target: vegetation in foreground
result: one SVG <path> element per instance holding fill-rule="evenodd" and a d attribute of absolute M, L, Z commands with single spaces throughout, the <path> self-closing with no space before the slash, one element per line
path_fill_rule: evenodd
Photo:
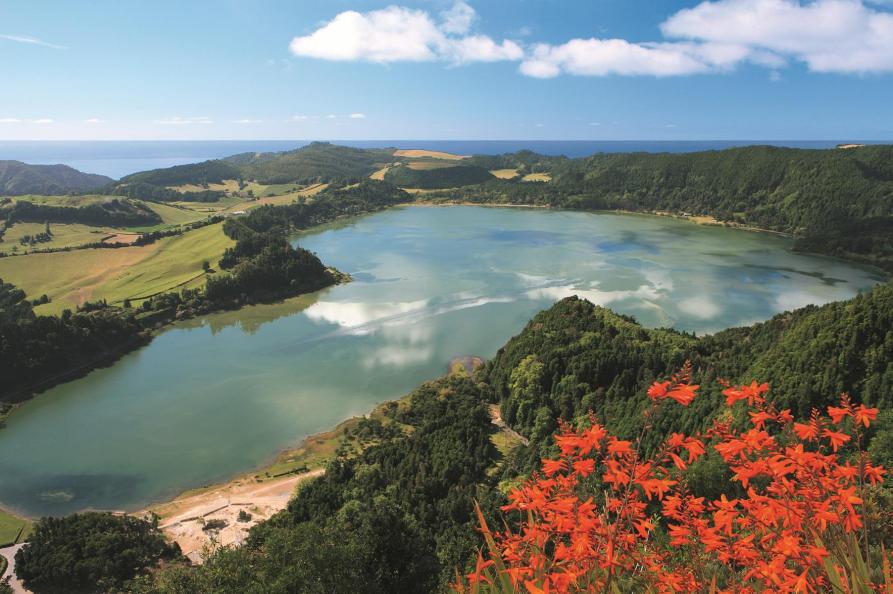
<path fill-rule="evenodd" d="M 26 588 L 38 594 L 72 594 L 116 591 L 128 581 L 165 560 L 177 560 L 180 555 L 179 549 L 167 543 L 156 523 L 129 516 L 118 516 L 107 513 L 89 512 L 60 518 L 44 518 L 37 522 L 27 545 L 16 554 L 16 574 Z"/>
<path fill-rule="evenodd" d="M 479 519 L 488 549 L 488 561 L 479 556 L 474 570 L 453 585 L 460 593 L 514 593 L 651 592 L 655 593 L 760 592 L 797 593 L 824 592 L 873 593 L 891 586 L 890 558 L 879 544 L 882 536 L 866 514 L 883 512 L 881 501 L 872 500 L 887 471 L 873 464 L 863 448 L 863 438 L 878 416 L 879 409 L 853 404 L 845 393 L 837 406 L 827 406 L 827 416 L 814 409 L 808 420 L 796 423 L 790 409 L 780 409 L 766 401 L 768 383 L 730 386 L 723 391 L 727 409 L 708 431 L 691 437 L 673 431 L 658 448 L 646 450 L 644 437 L 670 399 L 685 408 L 696 399 L 699 386 L 690 382 L 690 368 L 686 367 L 670 380 L 654 382 L 647 391 L 651 401 L 639 437 L 631 441 L 612 436 L 593 414 L 580 428 L 565 424 L 555 438 L 559 455 L 542 460 L 542 471 L 508 494 L 509 503 L 501 508 L 515 520 L 503 530 L 491 531 L 482 513 Z M 726 493 L 715 500 L 693 492 L 683 472 L 707 456 L 708 448 L 732 482 Z"/>

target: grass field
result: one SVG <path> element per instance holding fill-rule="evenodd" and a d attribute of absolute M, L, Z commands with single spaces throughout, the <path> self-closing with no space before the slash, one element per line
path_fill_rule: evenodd
<path fill-rule="evenodd" d="M 223 234 L 221 224 L 207 226 L 175 237 L 164 238 L 151 245 L 113 249 L 91 249 L 45 254 L 33 254 L 0 259 L 0 277 L 20 287 L 33 299 L 46 293 L 52 301 L 35 309 L 40 314 L 57 314 L 66 308 L 71 309 L 84 302 L 105 299 L 112 303 L 119 303 L 128 298 L 135 302 L 154 294 L 183 287 L 193 287 L 205 284 L 202 263 L 207 260 L 214 268 L 226 248 L 235 243 Z"/>
<path fill-rule="evenodd" d="M 445 152 L 415 149 L 402 149 L 394 151 L 393 155 L 398 157 L 421 158 L 429 158 L 453 160 L 460 160 L 466 158 L 465 156 L 457 155 Z"/>
<path fill-rule="evenodd" d="M 61 196 L 31 195 L 15 196 L 13 199 L 30 202 L 37 204 L 59 206 L 75 207 L 86 206 L 92 204 L 106 202 L 119 197 L 105 195 Z"/>
<path fill-rule="evenodd" d="M 20 244 L 20 238 L 26 235 L 35 235 L 45 232 L 45 223 L 16 223 L 6 231 L 0 243 L 0 253 L 11 253 L 15 246 L 17 253 L 24 253 L 34 250 L 53 248 L 73 247 L 102 241 L 106 237 L 117 234 L 120 230 L 108 227 L 96 227 L 79 224 L 50 224 L 52 239 L 48 242 L 39 243 L 29 246 Z"/>
<path fill-rule="evenodd" d="M 551 181 L 551 175 L 547 173 L 531 173 L 523 176 L 522 181 L 527 182 L 547 182 Z"/>
<path fill-rule="evenodd" d="M 496 177 L 502 179 L 512 179 L 518 175 L 518 171 L 515 169 L 499 169 L 497 170 L 490 170 L 490 173 Z"/>
<path fill-rule="evenodd" d="M 1 509 L 0 510 L 0 546 L 21 542 L 26 539 L 30 532 L 32 524 L 28 521 L 13 515 Z"/>

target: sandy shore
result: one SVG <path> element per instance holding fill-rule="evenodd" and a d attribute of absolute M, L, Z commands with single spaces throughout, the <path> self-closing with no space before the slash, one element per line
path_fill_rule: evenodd
<path fill-rule="evenodd" d="M 242 476 L 227 483 L 194 493 L 187 493 L 169 502 L 154 506 L 142 513 L 153 513 L 159 516 L 159 524 L 166 536 L 179 545 L 183 553 L 194 563 L 202 563 L 204 552 L 220 546 L 239 545 L 247 535 L 250 528 L 285 508 L 298 486 L 304 481 L 322 475 L 325 470 L 320 468 L 303 473 L 262 481 L 252 476 Z M 213 522 L 221 527 L 205 530 L 206 526 Z M 238 519 L 241 512 L 249 515 L 251 519 Z"/>

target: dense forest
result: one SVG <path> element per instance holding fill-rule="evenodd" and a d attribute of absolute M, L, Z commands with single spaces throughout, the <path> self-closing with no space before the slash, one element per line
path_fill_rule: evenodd
<path fill-rule="evenodd" d="M 18 161 L 0 160 L 0 196 L 7 195 L 24 195 L 28 194 L 57 195 L 94 190 L 112 182 L 112 179 L 105 176 L 84 173 L 65 165 L 36 165 L 28 164 Z"/>
<path fill-rule="evenodd" d="M 384 176 L 384 180 L 400 187 L 426 189 L 441 189 L 466 186 L 485 182 L 495 178 L 487 169 L 475 166 L 459 165 L 453 166 L 417 169 L 404 165 L 389 168 Z"/>
<path fill-rule="evenodd" d="M 45 518 L 36 523 L 27 548 L 16 555 L 16 573 L 28 589 L 38 594 L 89 594 L 100 590 L 104 592 L 116 591 L 143 571 L 165 560 L 177 560 L 181 554 L 176 545 L 169 545 L 155 523 L 132 517 L 93 512 L 88 512 L 61 518 Z"/>
<path fill-rule="evenodd" d="M 100 308 L 75 312 L 67 311 L 60 316 L 44 316 L 35 314 L 23 291 L 0 280 L 0 375 L 3 379 L 0 389 L 0 420 L 5 402 L 9 403 L 28 396 L 31 389 L 49 385 L 81 370 L 114 360 L 124 352 L 144 343 L 146 339 L 141 326 L 130 313 Z"/>
<path fill-rule="evenodd" d="M 576 298 L 565 299 L 535 317 L 519 335 L 509 341 L 485 367 L 484 377 L 502 403 L 504 420 L 531 440 L 529 451 L 519 451 L 519 468 L 531 468 L 548 449 L 559 419 L 578 420 L 593 410 L 612 430 L 627 438 L 640 429 L 641 414 L 648 401 L 645 390 L 655 378 L 667 376 L 689 359 L 692 363 L 694 383 L 701 384 L 701 397 L 690 407 L 671 410 L 658 421 L 657 440 L 672 431 L 693 432 L 709 426 L 719 408 L 721 387 L 717 379 L 746 382 L 756 379 L 772 384 L 772 399 L 781 408 L 790 408 L 797 418 L 808 417 L 812 408 L 833 405 L 841 392 L 848 392 L 856 400 L 890 411 L 893 407 L 893 286 L 889 283 L 848 301 L 807 307 L 775 316 L 771 320 L 749 327 L 735 328 L 701 338 L 669 329 L 645 329 L 629 318 Z M 887 425 L 893 431 L 893 416 Z"/>

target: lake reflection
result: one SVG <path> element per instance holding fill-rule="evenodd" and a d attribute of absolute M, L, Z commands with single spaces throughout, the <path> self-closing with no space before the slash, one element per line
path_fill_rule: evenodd
<path fill-rule="evenodd" d="M 162 333 L 149 346 L 127 356 L 113 366 L 51 390 L 21 407 L 0 432 L 0 502 L 31 515 L 61 514 L 84 508 L 133 509 L 188 488 L 222 480 L 260 465 L 279 450 L 353 415 L 364 414 L 376 403 L 403 395 L 421 382 L 444 372 L 451 358 L 468 354 L 491 356 L 538 311 L 567 296 L 577 295 L 637 318 L 646 326 L 669 326 L 700 333 L 761 321 L 785 309 L 846 298 L 882 279 L 867 270 L 835 260 L 790 253 L 788 240 L 770 235 L 707 227 L 659 217 L 471 207 L 409 207 L 391 210 L 297 238 L 296 242 L 320 255 L 323 261 L 353 275 L 353 282 L 274 305 L 252 307 L 181 324 Z"/>

